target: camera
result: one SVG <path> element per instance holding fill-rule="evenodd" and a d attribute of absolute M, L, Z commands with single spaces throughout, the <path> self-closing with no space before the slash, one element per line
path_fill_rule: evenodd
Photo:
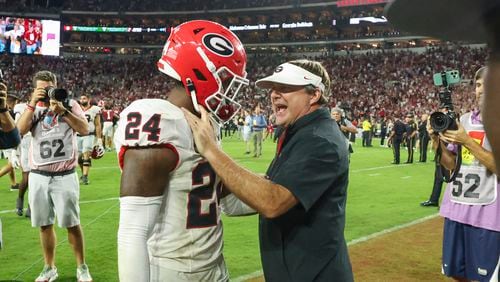
<path fill-rule="evenodd" d="M 43 100 L 44 102 L 48 102 L 51 99 L 56 100 L 60 102 L 67 102 L 69 95 L 67 90 L 61 88 L 57 88 L 49 86 L 45 88 L 46 95 L 44 99 Z"/>
<path fill-rule="evenodd" d="M 446 112 L 435 112 L 431 114 L 430 119 L 430 123 L 432 128 L 436 133 L 443 132 L 449 129 L 454 130 L 458 129 L 458 126 L 456 122 L 457 116 L 454 110 L 451 97 L 451 92 L 448 90 L 439 93 L 440 109 L 446 109 Z"/>
<path fill-rule="evenodd" d="M 443 86 L 446 88 L 442 91 L 440 91 L 438 95 L 440 103 L 439 109 L 445 109 L 445 112 L 440 112 L 440 111 L 432 113 L 430 117 L 430 124 L 434 132 L 438 133 L 443 132 L 447 130 L 455 130 L 459 128 L 456 122 L 457 116 L 455 112 L 451 96 L 451 91 L 449 86 L 454 84 L 458 84 L 460 80 L 459 72 L 456 70 L 451 71 L 444 71 L 440 73 L 434 74 L 433 78 L 435 86 Z"/>

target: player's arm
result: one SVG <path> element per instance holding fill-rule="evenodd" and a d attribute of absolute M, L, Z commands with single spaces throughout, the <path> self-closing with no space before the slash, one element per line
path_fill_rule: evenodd
<path fill-rule="evenodd" d="M 101 144 L 102 142 L 102 134 L 101 119 L 101 115 L 99 114 L 98 113 L 95 117 L 94 122 L 96 134 L 96 137 L 99 139 L 101 139 Z"/>
<path fill-rule="evenodd" d="M 121 147 L 119 156 L 122 169 L 120 188 L 120 216 L 118 234 L 118 264 L 119 280 L 125 282 L 150 281 L 149 272 L 150 265 L 147 241 L 151 235 L 162 205 L 162 196 L 166 189 L 170 174 L 177 164 L 177 155 L 172 149 L 162 146 L 155 147 Z"/>
<path fill-rule="evenodd" d="M 151 197 L 164 195 L 163 194 L 169 180 L 169 174 L 177 166 L 178 154 L 168 147 L 159 145 L 155 147 L 129 147 L 123 154 L 123 168 L 120 187 L 120 197 L 131 196 Z"/>

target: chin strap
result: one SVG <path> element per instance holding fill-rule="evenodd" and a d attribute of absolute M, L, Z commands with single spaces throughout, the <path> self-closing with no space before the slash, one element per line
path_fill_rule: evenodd
<path fill-rule="evenodd" d="M 190 78 L 186 78 L 186 86 L 188 91 L 189 91 L 193 106 L 196 112 L 200 113 L 200 111 L 196 95 L 196 90 L 194 85 L 191 79 Z"/>

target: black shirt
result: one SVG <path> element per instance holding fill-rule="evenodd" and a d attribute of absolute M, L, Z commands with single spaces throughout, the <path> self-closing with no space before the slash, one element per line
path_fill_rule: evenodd
<path fill-rule="evenodd" d="M 380 125 L 381 131 L 381 135 L 385 135 L 387 132 L 387 125 L 385 121 L 383 120 L 382 120 Z"/>
<path fill-rule="evenodd" d="M 430 138 L 427 129 L 427 122 L 420 122 L 418 126 L 419 136 L 421 138 Z"/>
<path fill-rule="evenodd" d="M 395 134 L 394 136 L 398 138 L 402 138 L 404 133 L 406 132 L 406 128 L 404 124 L 401 121 L 397 120 L 396 122 L 395 120 L 394 126 L 392 130 L 393 132 L 394 130 Z"/>
<path fill-rule="evenodd" d="M 409 123 L 405 124 L 406 129 L 407 137 L 410 137 L 413 132 L 417 129 L 417 127 L 415 123 L 416 122 L 410 121 Z"/>
<path fill-rule="evenodd" d="M 0 129 L 0 149 L 16 148 L 15 147 L 20 143 L 21 139 L 19 132 L 17 128 L 15 128 L 9 132 L 5 132 Z"/>
<path fill-rule="evenodd" d="M 326 108 L 320 108 L 298 120 L 282 134 L 285 134 L 281 152 L 274 159 L 266 173 L 270 180 L 285 187 L 298 199 L 299 203 L 284 214 L 274 219 L 268 219 L 260 216 L 259 233 L 262 263 L 266 282 L 284 281 L 354 281 L 344 236 L 346 199 L 348 179 L 348 154 L 345 138 Z"/>

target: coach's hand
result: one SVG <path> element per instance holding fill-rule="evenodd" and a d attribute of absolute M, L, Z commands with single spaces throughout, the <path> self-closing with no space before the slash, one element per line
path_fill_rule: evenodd
<path fill-rule="evenodd" d="M 195 115 L 184 108 L 182 108 L 183 111 L 188 123 L 191 128 L 196 146 L 197 151 L 202 155 L 206 157 L 207 153 L 211 150 L 217 149 L 216 141 L 214 130 L 208 115 L 206 111 L 203 106 L 199 105 L 201 116 L 201 118 L 196 117 Z"/>

